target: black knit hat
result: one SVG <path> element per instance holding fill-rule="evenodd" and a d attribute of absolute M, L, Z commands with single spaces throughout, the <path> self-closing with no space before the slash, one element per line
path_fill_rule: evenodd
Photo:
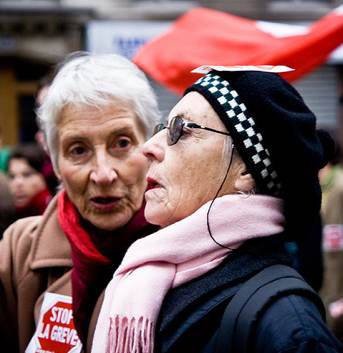
<path fill-rule="evenodd" d="M 318 171 L 327 163 L 328 157 L 333 149 L 333 143 L 328 135 L 316 130 L 316 119 L 299 94 L 295 89 L 277 74 L 257 71 L 221 72 L 211 71 L 188 88 L 185 92 L 196 91 L 203 95 L 213 108 L 231 135 L 236 148 L 256 182 L 259 192 L 284 198 L 286 222 L 293 223 L 299 221 L 299 214 L 305 223 L 318 216 L 321 202 L 321 193 L 318 178 Z"/>

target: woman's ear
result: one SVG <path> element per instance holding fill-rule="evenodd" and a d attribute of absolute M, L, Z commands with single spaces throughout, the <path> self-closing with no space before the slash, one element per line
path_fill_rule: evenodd
<path fill-rule="evenodd" d="M 250 173 L 244 168 L 238 175 L 236 180 L 235 181 L 234 186 L 236 190 L 244 193 L 248 193 L 253 189 L 255 188 L 256 184 L 254 179 Z"/>

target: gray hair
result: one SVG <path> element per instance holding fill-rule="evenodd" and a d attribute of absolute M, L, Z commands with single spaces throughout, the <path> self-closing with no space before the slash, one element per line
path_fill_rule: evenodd
<path fill-rule="evenodd" d="M 150 85 L 143 72 L 134 64 L 122 56 L 111 54 L 98 55 L 85 52 L 73 54 L 63 62 L 53 81 L 43 102 L 37 111 L 40 126 L 44 132 L 47 146 L 55 169 L 57 168 L 58 148 L 57 142 L 58 133 L 57 126 L 63 110 L 68 105 L 84 105 L 97 108 L 109 105 L 113 99 L 130 105 L 145 130 L 146 137 L 150 137 L 154 126 L 159 122 L 160 116 L 156 98 Z"/>

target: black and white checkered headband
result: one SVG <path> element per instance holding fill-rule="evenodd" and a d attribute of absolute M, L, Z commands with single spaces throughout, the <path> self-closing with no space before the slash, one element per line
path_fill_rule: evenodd
<path fill-rule="evenodd" d="M 270 154 L 264 143 L 263 137 L 256 124 L 253 117 L 249 113 L 246 106 L 241 100 L 236 90 L 232 88 L 229 82 L 218 75 L 211 72 L 194 83 L 187 91 L 191 91 L 195 90 L 204 95 L 219 116 L 230 133 L 237 148 L 248 168 L 255 178 L 259 179 L 260 183 L 257 180 L 257 185 L 263 185 L 264 190 L 273 195 L 278 196 L 281 191 L 281 183 L 277 173 L 273 166 L 270 158 Z"/>

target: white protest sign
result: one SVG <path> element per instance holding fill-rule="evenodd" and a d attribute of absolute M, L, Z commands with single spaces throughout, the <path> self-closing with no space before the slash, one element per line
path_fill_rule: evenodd
<path fill-rule="evenodd" d="M 25 352 L 26 353 L 77 353 L 81 352 L 82 345 L 74 325 L 72 306 L 72 297 L 51 293 L 45 293 L 43 303 L 41 308 L 39 320 L 36 331 L 29 344 Z"/>

